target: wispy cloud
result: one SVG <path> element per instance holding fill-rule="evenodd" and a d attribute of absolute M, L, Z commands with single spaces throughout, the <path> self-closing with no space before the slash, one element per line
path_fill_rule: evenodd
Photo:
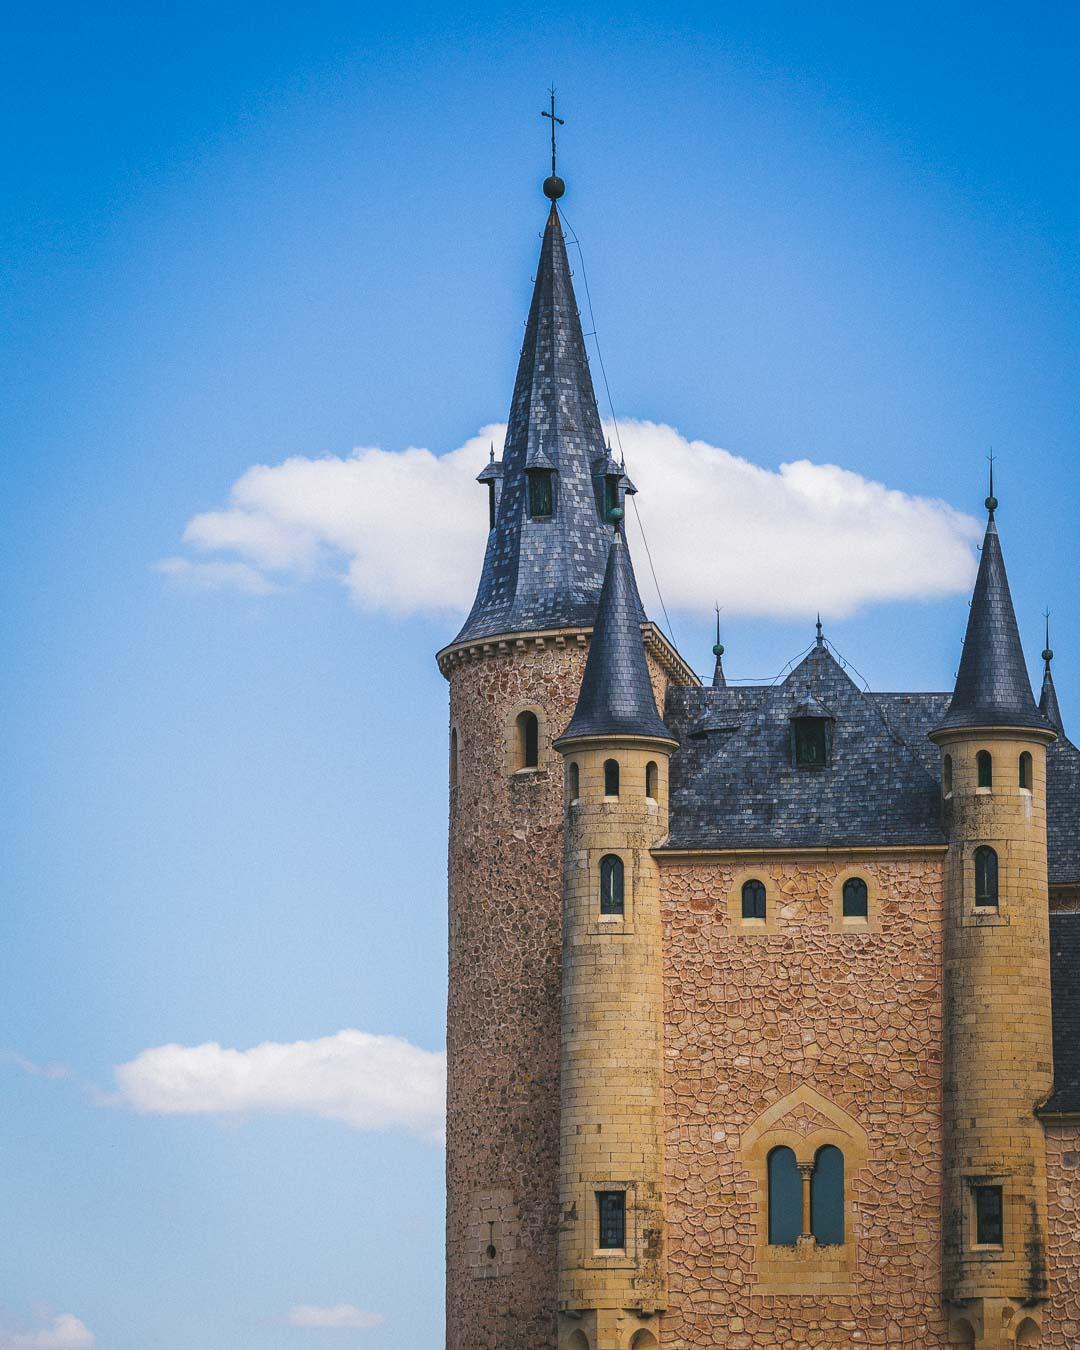
<path fill-rule="evenodd" d="M 39 1064 L 14 1051 L 6 1050 L 0 1050 L 0 1064 L 9 1064 L 32 1076 L 55 1080 L 64 1079 L 70 1077 L 70 1072 L 64 1065 L 56 1063 L 44 1064 Z"/>
<path fill-rule="evenodd" d="M 267 1042 L 246 1050 L 226 1048 L 216 1043 L 188 1046 L 172 1044 L 151 1048 L 113 1070 L 116 1090 L 106 1101 L 149 1115 L 210 1114 L 244 1116 L 259 1113 L 299 1113 L 337 1120 L 362 1130 L 401 1129 L 427 1140 L 441 1139 L 444 1118 L 445 1053 L 426 1051 L 400 1038 L 347 1029 L 321 1039 L 283 1043 Z"/>
<path fill-rule="evenodd" d="M 385 1319 L 381 1314 L 362 1311 L 351 1304 L 339 1304 L 334 1306 L 296 1305 L 291 1308 L 288 1315 L 289 1324 L 295 1327 L 336 1330 L 369 1329 L 383 1325 Z"/>
<path fill-rule="evenodd" d="M 0 1350 L 92 1350 L 96 1343 L 96 1337 L 79 1318 L 68 1312 L 55 1316 L 48 1324 L 35 1330 L 20 1332 L 0 1329 Z"/>
<path fill-rule="evenodd" d="M 203 591 L 233 590 L 258 595 L 270 594 L 282 589 L 256 567 L 242 561 L 195 561 L 182 557 L 170 557 L 156 562 L 155 569 L 174 583 L 188 589 Z"/>
<path fill-rule="evenodd" d="M 973 579 L 977 522 L 941 501 L 892 489 L 837 466 L 798 458 L 771 471 L 704 441 L 688 439 L 669 425 L 628 419 L 619 428 L 664 596 L 670 606 L 707 613 L 719 597 L 728 613 L 794 617 L 820 610 L 839 618 L 871 603 L 939 597 L 967 591 Z M 465 610 L 473 596 L 486 534 L 486 499 L 473 479 L 486 460 L 489 440 L 500 446 L 506 428 L 493 423 L 457 449 L 440 456 L 416 447 L 398 453 L 363 447 L 346 459 L 293 457 L 276 466 L 254 465 L 234 483 L 225 509 L 198 514 L 187 525 L 183 539 L 201 560 L 170 559 L 159 566 L 180 581 L 248 590 L 329 574 L 339 576 L 360 606 L 395 613 Z"/>

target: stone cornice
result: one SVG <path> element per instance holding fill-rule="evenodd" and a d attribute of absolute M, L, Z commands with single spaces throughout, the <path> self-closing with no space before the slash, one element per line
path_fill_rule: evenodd
<path fill-rule="evenodd" d="M 892 859 L 905 860 L 918 857 L 939 858 L 947 854 L 947 844 L 905 845 L 883 844 L 870 846 L 846 846 L 766 848 L 706 849 L 680 849 L 659 847 L 653 850 L 653 856 L 662 861 L 697 862 L 724 861 L 734 862 L 745 861 L 775 862 L 809 860 L 818 861 L 855 857 L 887 861 Z"/>

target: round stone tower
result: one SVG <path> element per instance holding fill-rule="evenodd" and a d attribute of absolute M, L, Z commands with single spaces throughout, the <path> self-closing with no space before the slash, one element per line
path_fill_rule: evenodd
<path fill-rule="evenodd" d="M 1045 1134 L 1036 1113 L 1053 1084 L 1046 815 L 1046 748 L 1056 734 L 1034 703 L 1008 587 L 991 497 L 986 501 L 990 513 L 955 693 L 943 723 L 931 736 L 941 750 L 947 841 L 944 931 L 945 1036 L 944 1290 L 954 1329 L 976 1347 L 1015 1345 L 1016 1327 L 1026 1318 L 1038 1321 L 1038 1307 L 1048 1296 Z"/>

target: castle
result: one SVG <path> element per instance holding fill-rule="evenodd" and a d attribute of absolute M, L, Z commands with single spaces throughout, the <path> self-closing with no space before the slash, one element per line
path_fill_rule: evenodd
<path fill-rule="evenodd" d="M 857 688 L 821 638 L 782 684 L 729 687 L 718 641 L 712 686 L 705 687 L 643 610 L 620 521 L 633 485 L 602 437 L 557 203 L 565 187 L 552 171 L 549 210 L 503 450 L 478 476 L 489 495 L 490 530 L 476 600 L 460 634 L 437 655 L 450 687 L 447 1350 L 696 1350 L 824 1346 L 1080 1346 L 1080 751 L 1066 738 L 1047 651 L 1041 700 L 1034 702 L 1007 582 L 992 497 L 956 687 L 951 694 L 871 694 Z"/>

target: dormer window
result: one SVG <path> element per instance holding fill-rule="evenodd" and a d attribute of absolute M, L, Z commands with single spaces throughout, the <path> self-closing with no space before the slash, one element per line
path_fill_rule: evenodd
<path fill-rule="evenodd" d="M 553 471 L 548 469 L 529 469 L 527 473 L 528 487 L 528 505 L 529 515 L 535 519 L 551 518 L 554 511 L 554 502 Z"/>
<path fill-rule="evenodd" d="M 832 728 L 835 719 L 832 712 L 807 688 L 805 700 L 791 713 L 792 743 L 794 763 L 797 768 L 820 769 L 827 767 L 831 750 Z"/>
<path fill-rule="evenodd" d="M 611 521 L 612 513 L 619 505 L 619 476 L 609 474 L 604 477 L 604 515 L 606 520 Z"/>

